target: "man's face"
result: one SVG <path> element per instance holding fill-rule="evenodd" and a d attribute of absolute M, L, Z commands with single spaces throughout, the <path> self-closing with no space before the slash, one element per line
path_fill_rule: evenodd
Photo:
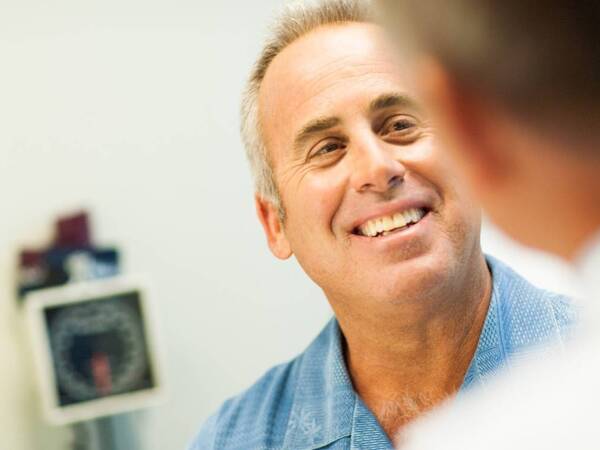
<path fill-rule="evenodd" d="M 421 298 L 424 293 L 454 279 L 479 255 L 479 211 L 465 194 L 450 171 L 443 150 L 438 148 L 427 119 L 416 101 L 401 83 L 397 65 L 379 27 L 362 23 L 322 27 L 295 41 L 274 59 L 267 72 L 259 94 L 259 108 L 263 134 L 272 163 L 285 214 L 280 236 L 308 274 L 325 292 L 331 301 L 395 302 Z M 288 255 L 276 252 L 281 258 Z"/>

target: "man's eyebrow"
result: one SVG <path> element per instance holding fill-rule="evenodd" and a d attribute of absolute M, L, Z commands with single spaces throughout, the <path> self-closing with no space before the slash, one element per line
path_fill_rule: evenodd
<path fill-rule="evenodd" d="M 331 116 L 333 117 L 322 117 L 314 119 L 305 124 L 297 134 L 294 140 L 294 148 L 298 149 L 312 136 L 316 134 L 327 130 L 339 125 L 341 121 L 340 118 Z"/>
<path fill-rule="evenodd" d="M 419 104 L 415 100 L 409 96 L 405 94 L 397 93 L 391 92 L 393 93 L 385 93 L 380 95 L 371 102 L 369 106 L 369 111 L 372 113 L 384 109 L 392 107 L 403 107 L 420 110 Z"/>

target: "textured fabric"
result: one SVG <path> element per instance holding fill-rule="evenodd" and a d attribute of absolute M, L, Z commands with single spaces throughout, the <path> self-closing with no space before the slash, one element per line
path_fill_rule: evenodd
<path fill-rule="evenodd" d="M 332 319 L 322 332 L 302 354 L 290 362 L 271 369 L 253 386 L 241 395 L 229 400 L 205 424 L 189 450 L 303 450 L 326 449 L 330 450 L 391 449 L 391 443 L 374 416 L 354 391 L 344 363 L 341 332 L 336 320 Z M 461 392 L 475 385 L 484 385 L 492 374 L 506 365 L 509 358 L 530 353 L 531 348 L 548 341 L 564 341 L 568 336 L 575 317 L 569 301 L 565 298 L 534 287 L 503 264 L 491 257 L 487 257 L 493 280 L 492 298 L 476 352 L 467 372 Z"/>

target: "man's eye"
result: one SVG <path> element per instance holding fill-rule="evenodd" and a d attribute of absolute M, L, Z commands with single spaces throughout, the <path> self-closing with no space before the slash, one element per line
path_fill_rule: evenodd
<path fill-rule="evenodd" d="M 313 157 L 315 156 L 319 156 L 328 154 L 342 148 L 343 146 L 339 143 L 328 143 L 318 148 L 312 155 Z"/>
<path fill-rule="evenodd" d="M 405 116 L 394 116 L 386 121 L 382 127 L 381 134 L 385 136 L 403 136 L 409 134 L 417 128 L 417 124 L 415 119 Z"/>
<path fill-rule="evenodd" d="M 410 128 L 415 124 L 413 124 L 407 120 L 398 120 L 400 121 L 395 121 L 392 125 L 393 130 L 398 131 L 399 131 L 405 130 Z"/>

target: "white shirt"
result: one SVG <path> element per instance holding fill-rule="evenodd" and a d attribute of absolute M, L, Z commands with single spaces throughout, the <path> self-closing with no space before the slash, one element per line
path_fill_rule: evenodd
<path fill-rule="evenodd" d="M 401 450 L 600 450 L 600 233 L 586 249 L 575 265 L 586 295 L 582 311 L 582 326 L 579 335 L 562 351 L 536 358 L 500 377 L 484 389 L 456 399 L 420 420 L 400 434 L 399 441 Z"/>

